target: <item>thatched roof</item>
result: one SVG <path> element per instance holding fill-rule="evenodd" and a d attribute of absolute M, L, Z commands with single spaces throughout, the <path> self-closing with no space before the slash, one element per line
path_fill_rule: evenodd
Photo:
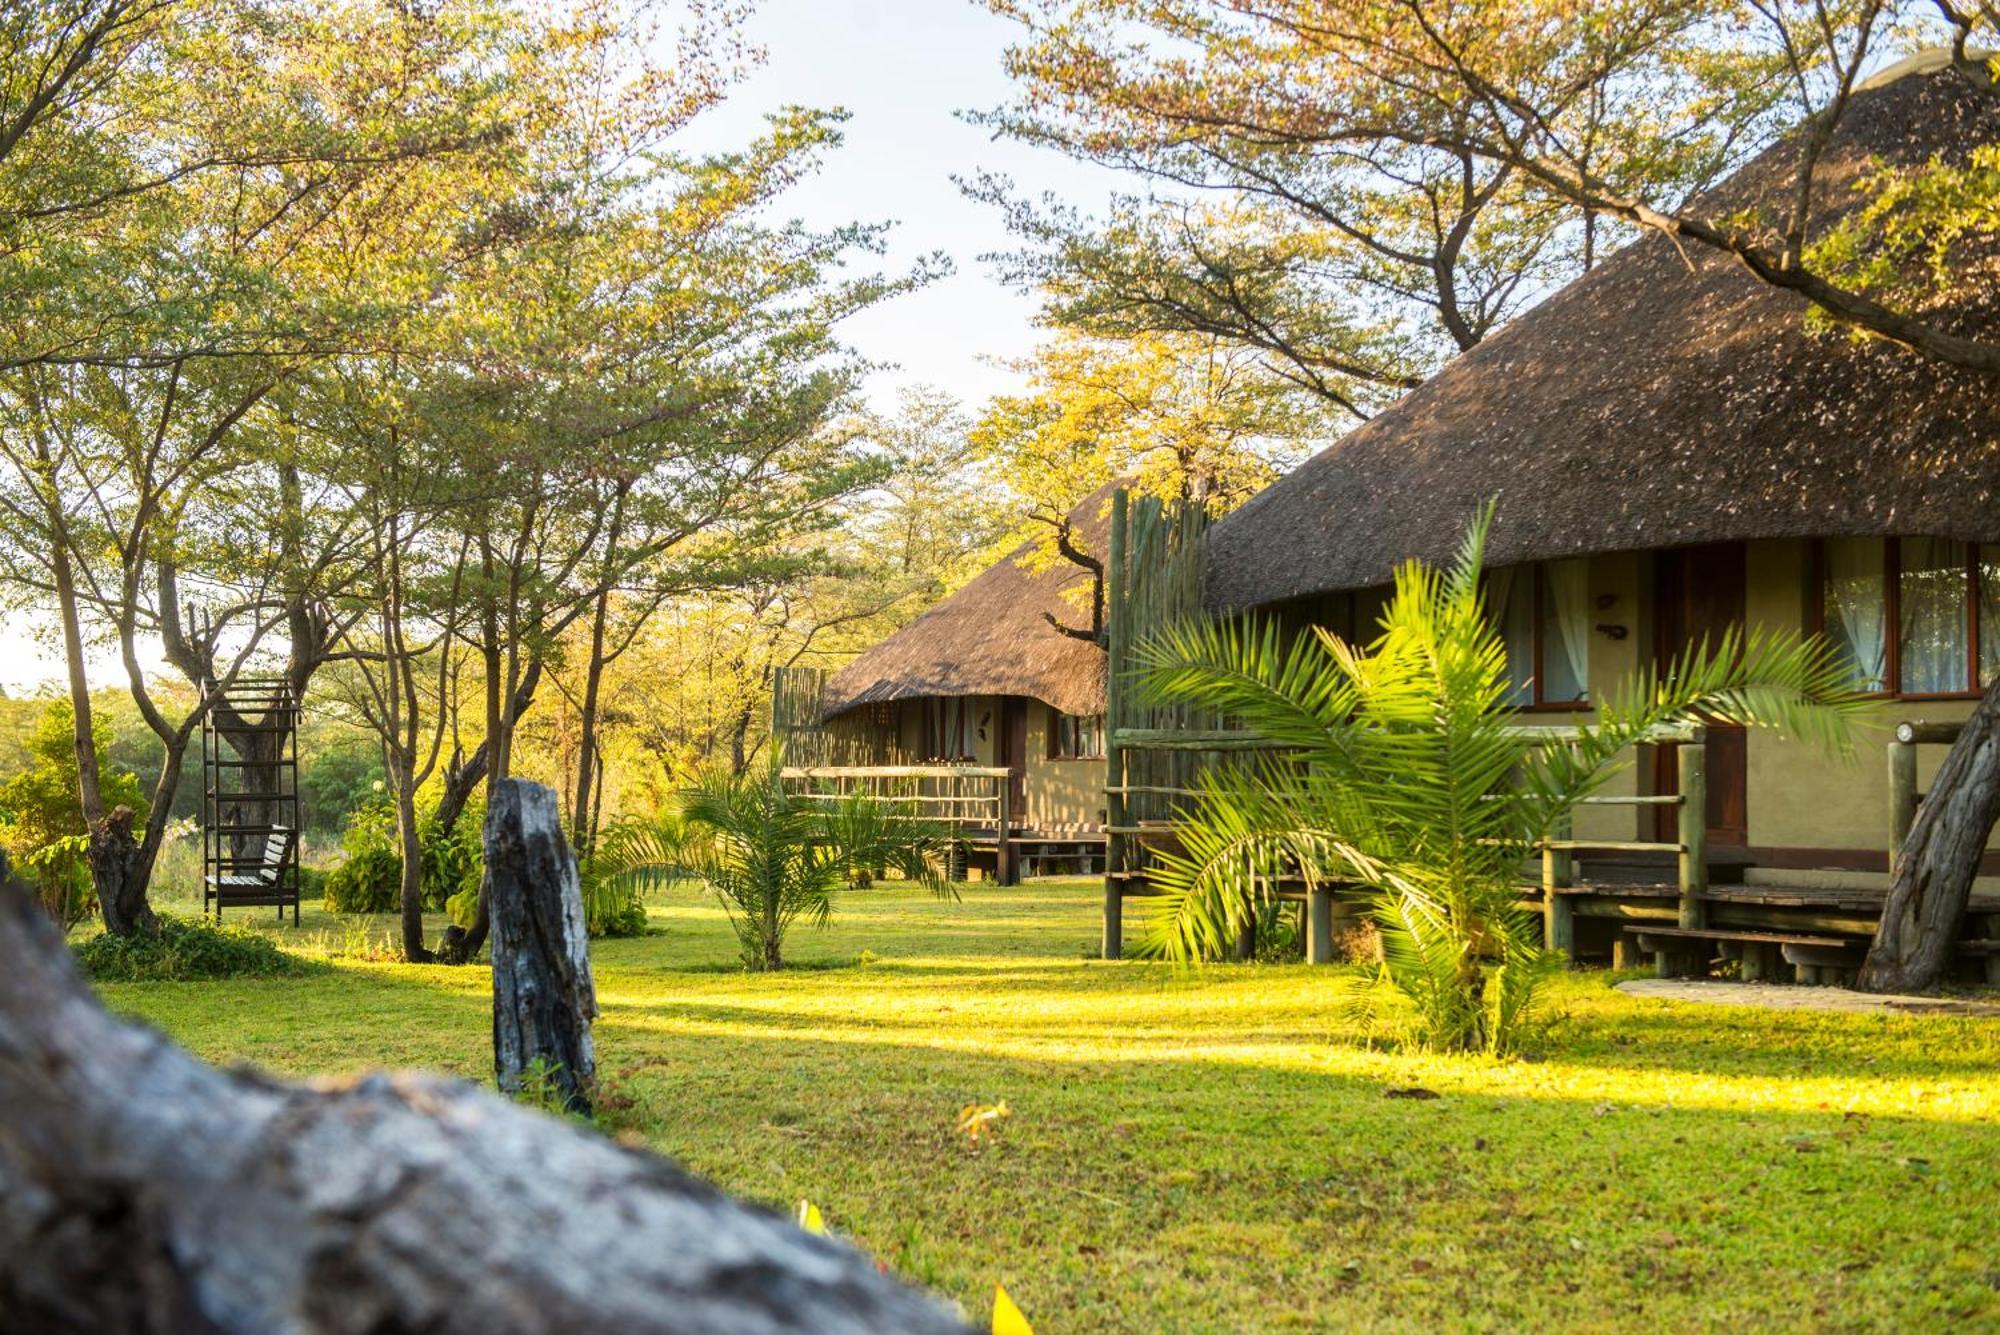
<path fill-rule="evenodd" d="M 1499 500 L 1487 558 L 1493 564 L 1715 541 L 1804 536 L 1915 534 L 2000 541 L 2000 386 L 1887 344 L 1807 332 L 1804 300 L 1764 285 L 1732 261 L 1689 243 L 1685 259 L 1665 237 L 1645 236 L 1450 364 L 1405 398 L 1297 469 L 1217 525 L 1210 567 L 1210 602 L 1235 608 L 1386 582 L 1405 558 L 1447 559 L 1482 501 Z M 1855 184 L 1874 160 L 1910 166 L 2000 140 L 2000 107 L 1973 94 L 1957 78 L 1917 69 L 1858 94 L 1831 145 L 1817 204 L 1821 224 L 1856 205 Z M 1703 202 L 1714 215 L 1780 200 L 1797 147 L 1787 142 L 1754 159 Z M 2000 338 L 2000 274 L 1990 251 L 1967 262 L 1947 317 L 1962 330 Z"/>
<path fill-rule="evenodd" d="M 1100 714 L 1105 708 L 1105 652 L 1098 645 L 1061 634 L 1043 616 L 1049 612 L 1069 626 L 1087 625 L 1090 573 L 1063 559 L 1034 574 L 1027 563 L 1043 540 L 1027 541 L 907 626 L 865 652 L 828 679 L 823 710 L 827 718 L 867 704 L 916 698 L 979 695 L 1019 695 L 1038 699 L 1067 714 Z M 1101 557 L 1107 546 L 1109 486 L 1091 496 L 1069 513 L 1075 534 L 1088 552 Z M 1074 589 L 1077 602 L 1063 596 Z"/>

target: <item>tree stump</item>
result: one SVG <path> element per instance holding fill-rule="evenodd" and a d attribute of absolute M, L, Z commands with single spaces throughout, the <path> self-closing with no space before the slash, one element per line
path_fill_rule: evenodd
<path fill-rule="evenodd" d="M 578 870 L 565 836 L 555 794 L 547 786 L 509 778 L 496 784 L 489 801 L 484 837 L 491 920 L 494 1057 L 499 1088 L 517 1095 L 528 1081 L 546 1081 L 555 1102 L 568 1111 L 588 1115 L 594 1075 L 591 1023 L 597 1013 Z"/>
<path fill-rule="evenodd" d="M 455 1081 L 411 1073 L 302 1085 L 207 1066 L 150 1029 L 111 1018 L 97 1003 L 31 893 L 0 875 L 0 1330 L 143 1332 L 530 1335 L 604 1330 L 644 1335 L 967 1334 L 940 1305 L 898 1283 L 853 1249 L 733 1200 L 663 1160 Z"/>

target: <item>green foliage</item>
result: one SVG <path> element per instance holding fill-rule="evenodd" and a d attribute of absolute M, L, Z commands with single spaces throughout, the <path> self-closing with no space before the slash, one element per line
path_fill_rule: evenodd
<path fill-rule="evenodd" d="M 347 816 L 373 802 L 375 786 L 384 777 L 378 753 L 343 736 L 316 750 L 310 748 L 311 736 L 302 728 L 300 788 L 303 824 L 307 830 L 325 833 L 340 831 Z"/>
<path fill-rule="evenodd" d="M 29 766 L 0 786 L 0 841 L 35 888 L 46 909 L 65 926 L 81 921 L 95 912 L 96 903 L 86 861 L 87 829 L 80 801 L 74 734 L 75 712 L 67 698 L 48 702 L 27 741 Z M 106 808 L 128 806 L 143 820 L 148 806 L 135 774 L 114 766 L 109 756 L 112 734 L 106 721 L 93 717 L 93 738 Z"/>
<path fill-rule="evenodd" d="M 891 802 L 856 794 L 831 802 L 792 792 L 782 778 L 782 759 L 774 754 L 762 769 L 739 776 L 715 768 L 679 795 L 678 804 L 651 820 L 608 830 L 599 853 L 599 870 L 609 883 L 641 890 L 689 878 L 701 880 L 722 904 L 738 937 L 746 967 L 768 970 L 782 968 L 782 939 L 800 917 L 823 927 L 831 920 L 835 896 L 859 879 L 890 868 L 944 896 L 953 893 L 941 870 L 946 847 L 942 832 Z"/>
<path fill-rule="evenodd" d="M 401 860 L 388 848 L 370 847 L 358 852 L 350 852 L 346 860 L 324 875 L 323 903 L 330 912 L 361 914 L 393 912 L 398 906 L 401 882 Z"/>
<path fill-rule="evenodd" d="M 594 861 L 579 868 L 588 935 L 592 937 L 627 937 L 644 935 L 647 925 L 647 916 L 641 887 L 634 878 L 603 875 Z"/>
<path fill-rule="evenodd" d="M 351 813 L 341 842 L 347 859 L 327 874 L 326 905 L 330 911 L 357 913 L 393 912 L 399 905 L 402 861 L 398 852 L 393 808 L 376 797 Z M 434 799 L 419 809 L 418 828 L 422 900 L 425 910 L 453 912 L 452 902 L 474 900 L 483 872 L 483 802 L 469 802 L 449 835 L 443 830 Z"/>
<path fill-rule="evenodd" d="M 75 955 L 87 975 L 95 982 L 149 982 L 214 980 L 227 978 L 292 976 L 320 971 L 327 966 L 283 951 L 266 936 L 242 927 L 222 926 L 162 913 L 157 934 L 137 933 L 123 938 L 103 932 L 75 946 Z"/>
<path fill-rule="evenodd" d="M 1143 944 L 1154 954 L 1185 961 L 1219 957 L 1249 916 L 1260 911 L 1280 874 L 1357 883 L 1369 889 L 1384 951 L 1383 977 L 1414 1007 L 1418 1041 L 1437 1050 L 1510 1053 L 1534 1024 L 1539 992 L 1563 960 L 1542 946 L 1539 921 L 1518 907 L 1522 863 L 1575 805 L 1616 771 L 1622 755 L 1659 725 L 1705 715 L 1750 725 L 1774 725 L 1803 738 L 1838 747 L 1859 705 L 1842 665 L 1816 640 L 1734 633 L 1690 649 L 1661 677 L 1649 673 L 1603 699 L 1572 740 L 1554 746 L 1515 726 L 1504 647 L 1482 605 L 1480 581 L 1490 509 L 1478 520 L 1449 571 L 1411 563 L 1400 569 L 1376 639 L 1360 648 L 1322 630 L 1288 639 L 1276 621 L 1210 622 L 1171 628 L 1140 649 L 1146 696 L 1214 709 L 1286 749 L 1203 775 L 1197 799 L 1174 820 L 1182 851 L 1163 853 L 1156 883 L 1164 892 Z"/>

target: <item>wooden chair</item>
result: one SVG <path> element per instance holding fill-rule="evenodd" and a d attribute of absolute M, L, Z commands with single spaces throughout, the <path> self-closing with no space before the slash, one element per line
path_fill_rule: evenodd
<path fill-rule="evenodd" d="M 299 916 L 299 889 L 296 876 L 286 875 L 292 868 L 296 834 L 286 826 L 272 826 L 265 833 L 262 855 L 256 858 L 222 857 L 215 862 L 216 869 L 205 877 L 204 909 L 213 903 L 218 921 L 225 905 L 252 906 L 277 905 L 281 916 L 286 905 L 292 907 L 295 925 Z"/>

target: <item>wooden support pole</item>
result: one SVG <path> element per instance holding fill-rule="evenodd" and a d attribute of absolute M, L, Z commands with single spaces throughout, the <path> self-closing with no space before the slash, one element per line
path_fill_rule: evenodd
<path fill-rule="evenodd" d="M 1254 905 L 1250 905 L 1250 915 L 1238 929 L 1233 949 L 1233 958 L 1240 962 L 1248 962 L 1254 960 L 1257 948 L 1257 919 Z"/>
<path fill-rule="evenodd" d="M 1680 746 L 1677 751 L 1679 806 L 1679 925 L 1685 929 L 1705 926 L 1705 895 L 1708 888 L 1708 869 L 1706 859 L 1707 797 L 1705 740 L 1698 738 Z"/>
<path fill-rule="evenodd" d="M 1122 487 L 1113 493 L 1108 544 L 1106 580 L 1107 646 L 1106 706 L 1106 795 L 1107 835 L 1105 865 L 1106 872 L 1102 950 L 1104 959 L 1117 959 L 1122 957 L 1122 882 L 1116 878 L 1131 867 L 1128 836 L 1120 831 L 1129 824 L 1125 751 L 1117 736 L 1125 720 L 1123 671 L 1129 618 L 1126 603 L 1129 587 L 1127 567 L 1128 495 Z"/>
<path fill-rule="evenodd" d="M 1567 956 L 1574 956 L 1574 914 L 1570 900 L 1560 892 L 1573 883 L 1573 853 L 1545 844 L 1542 851 L 1542 878 L 1545 945 L 1548 949 L 1561 951 Z M 1571 820 L 1566 814 L 1552 833 L 1555 839 L 1566 840 L 1572 837 Z"/>
<path fill-rule="evenodd" d="M 1917 780 L 1917 747 L 1914 739 L 1906 740 L 1900 731 L 1887 744 L 1889 814 L 1888 868 L 1893 877 L 1900 850 L 1914 822 L 1918 803 Z"/>
<path fill-rule="evenodd" d="M 1333 894 L 1330 888 L 1322 886 L 1310 890 L 1307 903 L 1308 929 L 1308 964 L 1329 965 L 1335 963 L 1333 923 L 1334 913 Z"/>
<path fill-rule="evenodd" d="M 1011 832 L 1013 819 L 1012 804 L 1012 776 L 994 780 L 997 786 L 996 877 L 1001 885 L 1018 885 L 1019 878 Z"/>

